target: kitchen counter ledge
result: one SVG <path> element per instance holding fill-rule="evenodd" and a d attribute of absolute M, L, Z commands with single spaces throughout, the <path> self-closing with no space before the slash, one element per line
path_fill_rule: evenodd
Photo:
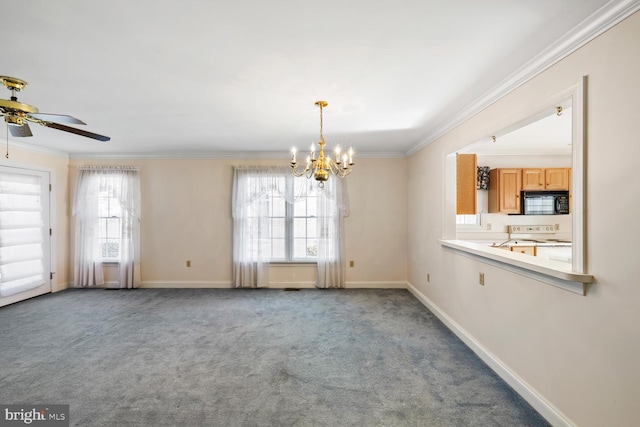
<path fill-rule="evenodd" d="M 463 240 L 440 240 L 441 245 L 447 250 L 514 272 L 581 295 L 586 295 L 587 285 L 596 281 L 592 275 L 572 271 L 569 264 L 557 261 L 534 257 L 493 247 L 488 244 L 472 242 Z"/>

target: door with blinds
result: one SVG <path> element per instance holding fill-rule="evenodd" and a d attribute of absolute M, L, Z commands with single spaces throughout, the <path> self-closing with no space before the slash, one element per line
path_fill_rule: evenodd
<path fill-rule="evenodd" d="M 0 307 L 6 305 L 46 293 L 51 292 L 49 201 L 49 172 L 0 166 Z"/>

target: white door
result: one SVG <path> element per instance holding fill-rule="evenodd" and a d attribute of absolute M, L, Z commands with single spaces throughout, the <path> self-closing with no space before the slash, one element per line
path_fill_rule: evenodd
<path fill-rule="evenodd" d="M 50 233 L 50 192 L 48 172 L 19 168 L 0 166 L 0 307 L 9 304 L 46 293 L 51 292 Z"/>

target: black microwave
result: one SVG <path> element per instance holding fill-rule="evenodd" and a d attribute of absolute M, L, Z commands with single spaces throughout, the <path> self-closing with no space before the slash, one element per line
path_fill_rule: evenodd
<path fill-rule="evenodd" d="M 521 191 L 521 214 L 526 215 L 556 215 L 569 214 L 569 191 Z"/>

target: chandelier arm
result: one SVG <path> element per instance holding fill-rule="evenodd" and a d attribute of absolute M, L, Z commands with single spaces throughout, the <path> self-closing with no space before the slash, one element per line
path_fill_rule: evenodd
<path fill-rule="evenodd" d="M 301 171 L 299 171 L 297 167 L 297 163 L 291 163 L 292 172 L 294 176 L 299 177 L 304 176 L 309 168 L 308 167 Z"/>
<path fill-rule="evenodd" d="M 350 167 L 346 169 L 342 169 L 342 172 L 341 177 L 343 177 L 343 178 L 350 174 L 352 172 L 352 168 L 350 165 Z"/>
<path fill-rule="evenodd" d="M 340 169 L 339 167 L 333 159 L 329 157 L 327 163 L 328 165 L 327 170 L 331 172 L 332 174 L 336 175 L 338 174 Z"/>

